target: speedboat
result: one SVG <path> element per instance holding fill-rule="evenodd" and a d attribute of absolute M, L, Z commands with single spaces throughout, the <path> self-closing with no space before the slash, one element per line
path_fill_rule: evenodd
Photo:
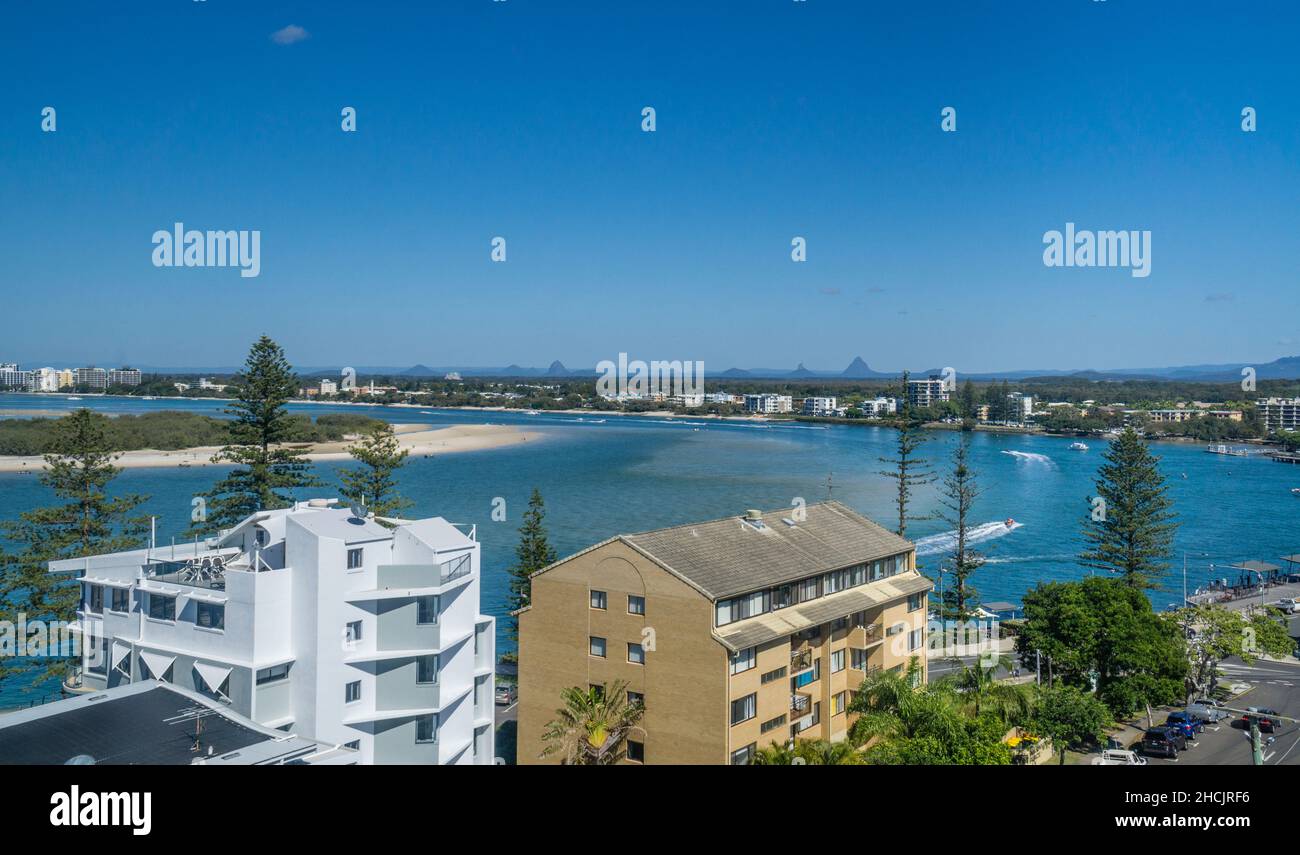
<path fill-rule="evenodd" d="M 1004 521 L 1007 528 L 1011 528 L 1016 525 L 1016 521 L 1012 518 L 1008 518 Z"/>
<path fill-rule="evenodd" d="M 1298 488 L 1291 488 L 1291 493 L 1296 496 L 1300 498 L 1300 487 L 1296 487 Z"/>
<path fill-rule="evenodd" d="M 1071 450 L 1088 451 L 1088 446 L 1082 442 L 1077 441 L 1070 444 L 1069 447 Z"/>

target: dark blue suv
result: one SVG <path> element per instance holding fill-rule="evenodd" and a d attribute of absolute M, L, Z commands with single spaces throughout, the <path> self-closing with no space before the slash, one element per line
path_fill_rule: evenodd
<path fill-rule="evenodd" d="M 1177 758 L 1178 752 L 1186 749 L 1187 741 L 1183 732 L 1179 728 L 1162 726 L 1148 729 L 1143 736 L 1141 747 L 1144 754 Z"/>
<path fill-rule="evenodd" d="M 1175 712 L 1168 715 L 1165 725 L 1180 728 L 1188 740 L 1195 739 L 1196 734 L 1204 730 L 1204 721 L 1186 712 Z"/>

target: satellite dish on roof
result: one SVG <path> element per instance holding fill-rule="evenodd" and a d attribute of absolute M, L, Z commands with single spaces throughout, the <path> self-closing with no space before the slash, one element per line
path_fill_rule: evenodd
<path fill-rule="evenodd" d="M 94 757 L 86 754 L 79 754 L 65 761 L 64 765 L 96 765 L 97 763 Z"/>
<path fill-rule="evenodd" d="M 353 517 L 364 521 L 368 516 L 368 512 L 364 504 L 359 502 L 355 502 L 350 505 L 350 510 Z"/>

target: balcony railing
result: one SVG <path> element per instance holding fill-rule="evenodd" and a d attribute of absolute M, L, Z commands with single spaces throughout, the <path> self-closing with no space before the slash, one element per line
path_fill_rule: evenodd
<path fill-rule="evenodd" d="M 804 694 L 791 694 L 791 711 L 796 714 L 802 715 L 808 712 L 811 708 L 811 696 Z"/>
<path fill-rule="evenodd" d="M 813 667 L 813 655 L 810 649 L 796 650 L 791 653 L 790 669 L 791 675 L 806 670 Z"/>

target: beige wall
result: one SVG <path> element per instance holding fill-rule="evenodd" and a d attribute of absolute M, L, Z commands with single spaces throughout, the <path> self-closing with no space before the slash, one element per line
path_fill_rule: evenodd
<path fill-rule="evenodd" d="M 561 564 L 532 579 L 532 607 L 520 614 L 518 745 L 518 763 L 559 762 L 552 758 L 540 759 L 544 726 L 555 717 L 562 688 L 627 680 L 629 690 L 642 692 L 647 699 L 642 732 L 631 737 L 646 744 L 646 763 L 665 764 L 724 763 L 728 710 L 725 681 L 727 660 L 725 648 L 711 636 L 712 606 L 708 598 L 617 540 Z M 656 649 L 646 651 L 644 666 L 628 663 L 626 644 L 644 639 Z M 646 616 L 627 614 L 627 594 L 645 596 Z M 606 659 L 589 656 L 589 636 L 606 638 Z M 589 607 L 591 589 L 606 591 L 607 609 L 603 611 Z"/>

